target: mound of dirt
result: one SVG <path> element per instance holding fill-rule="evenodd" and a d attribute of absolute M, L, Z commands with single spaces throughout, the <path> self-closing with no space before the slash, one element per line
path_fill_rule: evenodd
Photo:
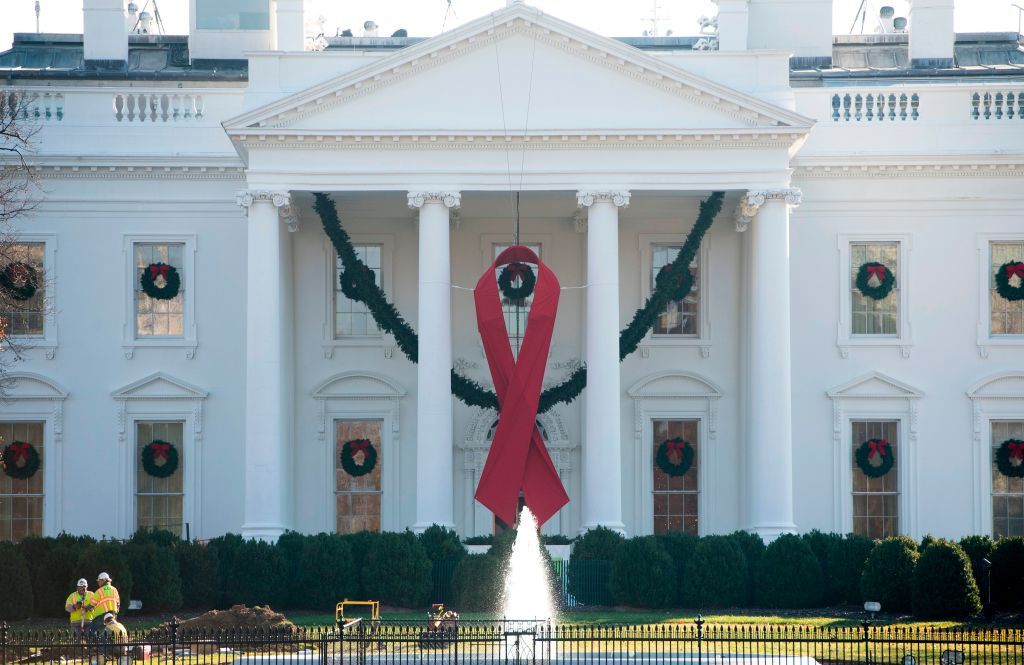
<path fill-rule="evenodd" d="M 211 631 L 247 629 L 254 629 L 262 631 L 286 632 L 290 633 L 295 632 L 295 625 L 284 615 L 274 611 L 268 606 L 247 607 L 243 605 L 236 605 L 227 610 L 212 610 L 196 617 L 179 622 L 179 630 L 186 631 Z"/>

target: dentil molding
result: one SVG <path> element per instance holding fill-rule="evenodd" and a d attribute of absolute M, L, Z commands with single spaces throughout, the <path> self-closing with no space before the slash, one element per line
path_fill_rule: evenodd
<path fill-rule="evenodd" d="M 459 208 L 461 204 L 461 192 L 455 191 L 439 191 L 435 192 L 419 191 L 410 191 L 408 194 L 408 207 L 415 209 L 421 208 L 428 203 L 437 203 L 442 204 L 447 208 Z"/>
<path fill-rule="evenodd" d="M 606 201 L 610 202 L 617 207 L 627 207 L 630 201 L 631 193 L 625 190 L 613 191 L 584 191 L 582 190 L 577 192 L 577 201 L 578 207 L 584 207 L 589 208 L 599 201 Z"/>
<path fill-rule="evenodd" d="M 735 224 L 737 232 L 745 232 L 756 216 L 760 207 L 770 200 L 780 200 L 791 206 L 799 206 L 802 200 L 802 191 L 797 188 L 782 188 L 771 190 L 751 190 L 745 193 L 740 199 L 736 209 Z"/>
<path fill-rule="evenodd" d="M 287 227 L 290 232 L 298 231 L 299 224 L 299 216 L 297 207 L 293 206 L 290 193 L 266 190 L 242 190 L 236 194 L 236 203 L 247 210 L 257 201 L 269 201 L 277 208 L 280 219 Z"/>

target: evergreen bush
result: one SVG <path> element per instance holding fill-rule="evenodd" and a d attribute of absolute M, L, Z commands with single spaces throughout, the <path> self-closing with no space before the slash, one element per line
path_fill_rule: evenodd
<path fill-rule="evenodd" d="M 828 568 L 828 556 L 832 546 L 837 541 L 842 540 L 842 535 L 815 529 L 801 535 L 801 539 L 810 547 L 818 561 L 821 570 L 823 583 L 822 602 L 827 604 L 834 601 L 829 592 L 827 581 L 830 577 L 830 572 Z"/>
<path fill-rule="evenodd" d="M 434 524 L 427 528 L 419 535 L 419 539 L 425 550 L 429 559 L 433 562 L 448 561 L 457 561 L 467 554 L 467 550 L 460 540 L 458 534 L 453 530 Z"/>
<path fill-rule="evenodd" d="M 33 609 L 33 594 L 29 569 L 24 557 L 17 547 L 10 543 L 0 543 L 0 588 L 4 589 L 0 597 L 0 620 L 22 620 L 31 616 Z M 66 597 L 65 593 L 61 600 Z"/>
<path fill-rule="evenodd" d="M 758 606 L 776 608 L 808 608 L 820 606 L 823 598 L 823 577 L 818 558 L 808 542 L 795 534 L 782 534 L 768 545 L 758 568 L 756 592 Z"/>
<path fill-rule="evenodd" d="M 919 556 L 916 543 L 906 535 L 888 538 L 877 542 L 868 556 L 861 579 L 861 593 L 865 601 L 880 602 L 882 611 L 889 612 L 911 611 L 912 605 L 912 582 L 914 569 Z"/>
<path fill-rule="evenodd" d="M 77 551 L 68 541 L 58 538 L 25 537 L 17 546 L 28 566 L 33 597 L 33 615 L 39 617 L 65 617 L 64 600 L 74 590 L 77 579 L 75 575 L 75 565 L 77 558 Z"/>
<path fill-rule="evenodd" d="M 738 530 L 727 536 L 742 552 L 746 561 L 747 575 L 745 582 L 745 597 L 739 604 L 753 605 L 757 580 L 757 571 L 766 548 L 764 541 L 760 535 L 748 531 Z"/>
<path fill-rule="evenodd" d="M 992 601 L 996 606 L 1006 610 L 1011 610 L 1024 607 L 1024 537 L 1004 537 L 996 541 L 993 547 L 990 560 L 993 564 L 991 573 L 992 587 Z"/>
<path fill-rule="evenodd" d="M 991 538 L 986 535 L 971 535 L 963 538 L 959 541 L 960 547 L 964 550 L 971 562 L 972 572 L 979 589 L 983 589 L 985 582 L 985 575 L 981 565 L 982 559 L 989 558 L 994 544 Z"/>
<path fill-rule="evenodd" d="M 293 599 L 293 604 L 304 609 L 327 611 L 333 610 L 336 604 L 346 598 L 356 598 L 357 583 L 350 542 L 338 535 L 324 533 L 304 538 L 295 577 L 291 583 L 295 589 L 301 591 L 302 597 Z"/>
<path fill-rule="evenodd" d="M 182 586 L 182 607 L 189 609 L 208 609 L 218 606 L 222 586 L 218 572 L 218 563 L 214 551 L 206 545 L 196 542 L 182 541 L 175 549 Z"/>
<path fill-rule="evenodd" d="M 685 567 L 697 546 L 699 539 L 696 535 L 679 532 L 671 532 L 655 536 L 659 544 L 672 558 L 676 575 L 675 595 L 673 601 L 673 606 L 681 606 L 683 602 L 682 591 L 683 580 L 685 576 Z"/>
<path fill-rule="evenodd" d="M 135 532 L 129 542 L 138 544 L 147 543 L 151 543 L 159 547 L 174 548 L 183 540 L 177 535 L 164 529 L 150 528 L 142 528 Z"/>
<path fill-rule="evenodd" d="M 617 604 L 634 607 L 655 608 L 671 607 L 676 598 L 676 572 L 674 560 L 659 544 L 655 536 L 641 536 L 628 539 L 619 547 L 612 568 L 611 590 Z"/>
<path fill-rule="evenodd" d="M 259 540 L 247 540 L 235 534 L 227 534 L 209 541 L 208 547 L 215 553 L 218 564 L 218 575 L 221 581 L 221 606 L 228 607 L 236 604 L 280 606 L 286 602 L 290 584 L 286 583 L 287 570 L 283 556 L 276 546 Z"/>
<path fill-rule="evenodd" d="M 507 562 L 511 555 L 514 543 L 516 539 L 518 531 L 514 528 L 509 528 L 495 535 L 487 554 L 496 558 L 503 565 Z"/>
<path fill-rule="evenodd" d="M 684 570 L 683 585 L 683 600 L 686 607 L 695 609 L 743 606 L 748 596 L 748 577 L 747 560 L 736 538 L 732 536 L 706 536 L 700 539 Z"/>
<path fill-rule="evenodd" d="M 369 597 L 365 590 L 363 571 L 371 549 L 381 536 L 380 532 L 361 531 L 351 534 L 344 535 L 343 538 L 349 542 L 357 579 L 356 589 L 353 593 L 355 597 L 364 598 Z"/>
<path fill-rule="evenodd" d="M 934 540 L 921 553 L 914 570 L 912 596 L 914 615 L 919 618 L 967 618 L 976 615 L 981 609 L 979 590 L 971 570 L 970 559 L 958 544 L 943 539 Z"/>
<path fill-rule="evenodd" d="M 309 539 L 316 536 L 308 536 L 288 529 L 278 539 L 276 545 L 281 555 L 287 578 L 295 581 L 300 575 L 300 558 Z M 284 607 L 291 608 L 304 608 L 307 600 L 306 589 L 300 587 L 296 584 L 289 584 L 290 589 L 284 600 Z"/>
<path fill-rule="evenodd" d="M 431 562 L 416 536 L 407 530 L 403 533 L 381 533 L 371 547 L 364 562 L 362 575 L 363 591 L 367 596 L 388 605 L 410 608 L 421 607 L 426 603 L 432 586 L 431 571 Z"/>
<path fill-rule="evenodd" d="M 939 541 L 934 535 L 927 534 L 922 537 L 920 544 L 918 546 L 918 553 L 922 554 L 927 547 Z"/>
<path fill-rule="evenodd" d="M 619 549 L 625 540 L 621 534 L 605 527 L 597 527 L 587 531 L 576 540 L 571 553 L 568 571 L 568 592 L 581 604 L 586 606 L 605 605 L 613 601 L 613 597 L 610 584 L 612 565 Z M 601 563 L 582 563 L 584 562 L 603 562 Z"/>
<path fill-rule="evenodd" d="M 826 576 L 825 584 L 829 603 L 840 604 L 859 604 L 863 602 L 860 585 L 866 561 L 875 544 L 872 540 L 864 536 L 851 533 L 844 537 L 835 539 L 830 543 L 827 557 Z"/>
<path fill-rule="evenodd" d="M 143 610 L 147 612 L 164 612 L 179 609 L 182 604 L 182 583 L 179 571 L 179 565 L 172 546 L 158 546 L 154 541 L 143 538 L 138 540 L 134 539 L 123 547 L 125 557 L 128 562 L 133 582 L 132 598 L 142 601 Z M 129 597 L 121 595 L 122 606 L 126 609 Z"/>
<path fill-rule="evenodd" d="M 497 558 L 486 554 L 469 554 L 461 558 L 454 571 L 451 584 L 455 605 L 460 611 L 495 612 L 499 610 L 502 589 L 501 584 L 501 567 Z"/>
<path fill-rule="evenodd" d="M 112 579 L 111 583 L 118 591 L 122 605 L 126 608 L 133 591 L 133 579 L 129 565 L 124 552 L 124 548 L 120 543 L 111 541 L 100 541 L 81 549 L 75 567 L 78 576 L 83 577 L 89 581 L 89 591 L 95 591 L 97 587 L 97 576 L 102 572 L 107 572 Z M 72 589 L 63 595 L 65 599 Z M 74 580 L 68 581 L 73 584 Z"/>

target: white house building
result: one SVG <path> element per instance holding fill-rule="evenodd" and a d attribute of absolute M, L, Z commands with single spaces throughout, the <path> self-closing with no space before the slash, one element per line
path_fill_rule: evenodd
<path fill-rule="evenodd" d="M 19 248 L 47 278 L 30 313 L 6 313 L 9 332 L 31 348 L 8 369 L 0 420 L 3 443 L 28 442 L 41 454 L 41 468 L 27 480 L 0 475 L 0 539 L 67 532 L 124 537 L 143 526 L 162 526 L 199 539 L 231 532 L 272 539 L 288 528 L 307 532 L 452 526 L 466 536 L 492 533 L 494 516 L 473 498 L 495 428 L 496 412 L 465 406 L 450 394 L 450 369 L 491 385 L 469 290 L 501 250 L 515 242 L 518 192 L 519 241 L 536 250 L 564 286 L 545 376 L 554 385 L 584 362 L 590 381 L 579 399 L 544 412 L 537 421 L 571 501 L 544 529 L 570 535 L 601 524 L 630 534 L 823 531 L 944 536 L 1024 534 L 1024 481 L 996 465 L 1005 441 L 1024 438 L 1024 301 L 1002 296 L 995 277 L 1024 259 L 1024 54 L 1018 34 L 955 34 L 952 0 L 913 0 L 906 32 L 884 19 L 879 34 L 833 37 L 831 0 L 719 0 L 718 33 L 695 37 L 609 38 L 517 2 L 435 37 L 331 37 L 320 50 L 304 50 L 302 0 L 192 0 L 189 36 L 135 35 L 123 0 L 84 0 L 85 35 L 19 33 L 0 61 L 2 93 L 31 99 L 27 122 L 37 123 L 38 209 L 21 222 Z M 329 193 L 362 260 L 419 336 L 419 365 L 407 360 L 362 304 L 340 292 L 340 261 L 312 206 L 318 192 Z M 619 361 L 618 334 L 650 293 L 659 270 L 676 256 L 705 198 L 726 191 L 725 204 L 691 265 L 695 286 L 660 316 L 635 353 Z M 154 263 L 168 264 L 181 276 L 178 294 L 164 301 L 147 295 L 139 280 Z M 371 473 L 352 477 L 341 465 L 345 443 L 367 438 L 379 456 Z M 689 471 L 674 477 L 657 464 L 659 447 L 677 436 L 695 452 Z M 152 476 L 141 460 L 154 440 L 172 444 L 178 467 L 167 477 Z M 869 263 L 894 277 L 893 290 L 878 299 L 865 296 L 856 279 Z M 509 334 L 518 345 L 530 303 L 506 301 Z M 875 439 L 870 464 L 895 462 L 877 479 L 858 466 L 858 451 Z"/>

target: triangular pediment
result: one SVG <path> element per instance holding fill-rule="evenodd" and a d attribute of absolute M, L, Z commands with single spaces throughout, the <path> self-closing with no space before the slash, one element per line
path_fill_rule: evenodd
<path fill-rule="evenodd" d="M 873 372 L 836 387 L 828 391 L 828 397 L 835 398 L 918 398 L 923 396 L 923 392 L 909 385 L 878 372 Z"/>
<path fill-rule="evenodd" d="M 691 373 L 673 371 L 667 371 L 645 377 L 632 386 L 627 392 L 631 398 L 675 398 L 694 397 L 717 398 L 721 396 L 721 392 L 711 381 Z"/>
<path fill-rule="evenodd" d="M 671 65 L 634 47 L 600 36 L 518 3 L 385 57 L 369 65 L 281 99 L 224 123 L 229 134 L 238 137 L 336 136 L 342 134 L 398 140 L 411 134 L 431 136 L 425 140 L 450 141 L 463 134 L 476 135 L 478 141 L 499 141 L 507 134 L 547 137 L 572 132 L 586 136 L 616 139 L 634 135 L 748 133 L 806 134 L 813 120 Z"/>
<path fill-rule="evenodd" d="M 127 385 L 111 393 L 115 400 L 144 399 L 162 400 L 167 399 L 203 399 L 207 397 L 208 393 L 188 383 L 161 372 L 157 372 Z"/>

